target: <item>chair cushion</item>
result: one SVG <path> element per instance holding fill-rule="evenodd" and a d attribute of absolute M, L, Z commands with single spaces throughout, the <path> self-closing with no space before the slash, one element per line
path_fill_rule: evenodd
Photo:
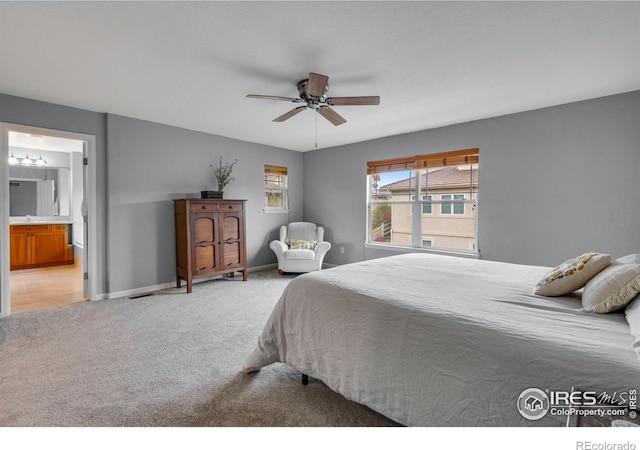
<path fill-rule="evenodd" d="M 292 240 L 317 241 L 316 230 L 316 226 L 314 223 L 304 222 L 293 222 L 288 225 L 287 232 L 287 244 L 290 244 Z"/>
<path fill-rule="evenodd" d="M 315 253 L 313 250 L 305 249 L 292 249 L 284 252 L 284 258 L 288 260 L 311 260 L 315 259 Z"/>

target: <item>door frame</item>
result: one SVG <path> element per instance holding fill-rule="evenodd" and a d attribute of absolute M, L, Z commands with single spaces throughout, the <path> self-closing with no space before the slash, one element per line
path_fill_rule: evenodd
<path fill-rule="evenodd" d="M 88 192 L 82 193 L 87 207 L 87 228 L 88 240 L 84 242 L 83 257 L 87 264 L 87 295 L 90 301 L 97 300 L 97 239 L 96 172 L 96 137 L 92 135 L 10 123 L 0 122 L 0 185 L 8 188 L 9 180 L 9 168 L 8 159 L 9 155 L 8 134 L 11 131 L 86 141 L 88 164 L 86 172 L 87 177 L 86 184 Z M 0 317 L 8 317 L 11 311 L 10 282 L 10 244 L 9 233 L 10 229 L 9 206 L 9 189 L 2 188 L 0 198 L 0 248 Z"/>

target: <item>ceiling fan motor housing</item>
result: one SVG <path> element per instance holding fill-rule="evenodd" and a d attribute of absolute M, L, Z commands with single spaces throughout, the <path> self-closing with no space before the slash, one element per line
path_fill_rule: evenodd
<path fill-rule="evenodd" d="M 301 99 L 308 103 L 308 106 L 312 108 L 319 103 L 326 101 L 326 95 L 329 88 L 329 84 L 327 83 L 324 90 L 324 94 L 320 97 L 315 97 L 309 94 L 308 91 L 309 79 L 303 79 L 297 83 L 297 88 Z"/>

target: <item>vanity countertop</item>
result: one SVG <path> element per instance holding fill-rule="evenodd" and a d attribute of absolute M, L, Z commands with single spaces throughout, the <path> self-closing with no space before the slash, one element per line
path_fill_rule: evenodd
<path fill-rule="evenodd" d="M 58 221 L 54 220 L 34 220 L 28 221 L 23 220 L 19 221 L 10 221 L 11 226 L 34 225 L 38 225 L 61 224 L 72 224 L 74 221 L 66 220 L 62 220 Z"/>

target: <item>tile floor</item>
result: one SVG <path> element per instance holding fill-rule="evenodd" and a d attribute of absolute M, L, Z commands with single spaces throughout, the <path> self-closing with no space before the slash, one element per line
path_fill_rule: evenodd
<path fill-rule="evenodd" d="M 75 264 L 34 269 L 16 270 L 10 272 L 11 294 L 11 313 L 41 309 L 59 305 L 84 301 L 83 290 L 83 272 L 81 259 L 76 257 Z"/>

